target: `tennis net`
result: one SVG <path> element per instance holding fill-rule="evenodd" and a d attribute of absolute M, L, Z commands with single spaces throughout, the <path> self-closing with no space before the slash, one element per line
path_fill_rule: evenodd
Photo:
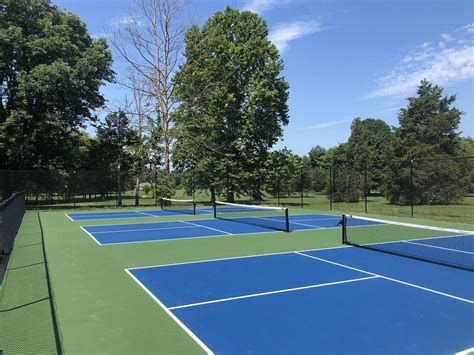
<path fill-rule="evenodd" d="M 217 201 L 214 202 L 214 218 L 229 220 L 240 223 L 253 225 L 270 229 L 288 232 L 290 231 L 288 209 L 289 208 L 239 204 Z"/>
<path fill-rule="evenodd" d="M 342 242 L 346 244 L 391 254 L 453 267 L 470 271 L 474 271 L 474 231 L 469 231 L 399 222 L 382 220 L 363 217 L 342 216 Z"/>
<path fill-rule="evenodd" d="M 196 215 L 196 204 L 195 200 L 169 199 L 171 198 L 161 198 L 161 209 L 163 210 L 175 212 L 179 214 L 191 214 Z"/>

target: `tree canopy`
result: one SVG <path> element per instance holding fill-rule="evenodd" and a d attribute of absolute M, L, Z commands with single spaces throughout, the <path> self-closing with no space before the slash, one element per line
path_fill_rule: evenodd
<path fill-rule="evenodd" d="M 387 153 L 388 170 L 385 179 L 385 192 L 388 199 L 394 203 L 446 203 L 458 201 L 465 195 L 469 174 L 465 171 L 466 167 L 462 160 L 455 160 L 459 157 L 461 140 L 458 128 L 462 112 L 452 106 L 456 99 L 456 96 L 443 96 L 443 89 L 423 79 L 417 90 L 417 95 L 408 99 L 408 106 L 400 110 L 399 117 L 399 127 L 395 129 L 392 143 L 389 147 Z"/>
<path fill-rule="evenodd" d="M 193 169 L 199 177 L 195 183 L 211 187 L 214 193 L 225 186 L 232 194 L 227 198 L 231 200 L 234 192 L 244 191 L 249 180 L 257 179 L 257 173 L 266 161 L 269 150 L 283 134 L 282 126 L 288 124 L 288 84 L 281 75 L 283 64 L 277 49 L 268 39 L 268 29 L 265 22 L 257 15 L 248 11 L 240 12 L 229 7 L 223 12 L 218 12 L 207 21 L 201 29 L 194 27 L 189 30 L 186 36 L 185 63 L 176 75 L 176 95 L 180 102 L 175 118 L 177 142 L 174 147 L 174 165 L 180 170 Z"/>
<path fill-rule="evenodd" d="M 91 110 L 104 105 L 104 99 L 98 88 L 105 82 L 113 80 L 114 74 L 111 68 L 111 54 L 104 39 L 92 39 L 85 25 L 77 16 L 60 10 L 48 0 L 5 0 L 1 6 L 0 17 L 0 86 L 1 93 L 0 108 L 0 168 L 21 169 L 53 168 L 60 169 L 71 169 L 71 157 L 78 146 L 78 130 L 89 120 L 94 120 Z"/>

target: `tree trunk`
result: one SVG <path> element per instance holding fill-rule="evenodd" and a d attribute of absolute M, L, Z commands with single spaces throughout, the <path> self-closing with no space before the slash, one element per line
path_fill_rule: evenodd
<path fill-rule="evenodd" d="M 139 206 L 140 194 L 140 178 L 138 175 L 136 178 L 135 195 L 135 206 Z"/>

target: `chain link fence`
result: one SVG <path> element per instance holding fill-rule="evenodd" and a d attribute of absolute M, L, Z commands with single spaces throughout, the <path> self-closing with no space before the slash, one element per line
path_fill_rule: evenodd
<path fill-rule="evenodd" d="M 247 173 L 227 168 L 223 171 L 201 172 L 190 171 L 179 173 L 164 174 L 159 171 L 148 170 L 139 172 L 133 171 L 107 172 L 97 171 L 58 172 L 54 171 L 0 171 L 0 199 L 6 199 L 15 191 L 26 191 L 25 197 L 27 208 L 78 208 L 158 206 L 160 197 L 195 199 L 200 204 L 208 204 L 214 199 L 245 203 L 292 206 L 322 211 L 333 211 L 349 213 L 365 213 L 444 220 L 474 223 L 474 157 L 419 159 L 400 161 L 389 161 L 375 166 L 369 162 L 338 161 L 326 166 L 315 167 L 303 166 L 298 169 L 287 169 L 283 167 L 263 168 L 251 173 Z"/>

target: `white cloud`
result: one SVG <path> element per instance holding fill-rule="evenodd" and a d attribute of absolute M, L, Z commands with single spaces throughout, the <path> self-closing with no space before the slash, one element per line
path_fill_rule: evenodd
<path fill-rule="evenodd" d="M 323 29 L 318 21 L 311 20 L 313 21 L 296 21 L 288 23 L 281 24 L 271 31 L 269 37 L 270 41 L 272 41 L 279 50 L 280 52 L 284 52 L 288 48 L 289 42 L 316 32 L 322 31 Z"/>
<path fill-rule="evenodd" d="M 474 33 L 474 23 L 473 23 L 466 25 L 458 29 L 457 31 L 464 31 L 468 33 Z"/>
<path fill-rule="evenodd" d="M 321 123 L 305 127 L 305 129 L 321 129 L 326 128 L 337 125 L 345 123 L 350 122 L 353 120 L 351 119 L 345 119 L 347 120 L 343 120 L 330 122 Z"/>
<path fill-rule="evenodd" d="M 261 14 L 261 13 L 288 1 L 284 0 L 247 0 L 247 1 L 243 7 L 243 10 L 246 10 Z"/>
<path fill-rule="evenodd" d="M 441 34 L 442 39 L 446 42 L 449 42 L 453 40 L 453 38 L 451 34 L 450 34 L 445 33 Z"/>
<path fill-rule="evenodd" d="M 437 47 L 433 46 L 431 42 L 426 42 L 419 46 L 403 58 L 394 70 L 377 80 L 377 88 L 367 96 L 371 97 L 392 96 L 411 94 L 419 84 L 422 79 L 426 79 L 439 85 L 447 85 L 456 81 L 465 80 L 474 78 L 474 39 L 469 34 L 472 29 L 474 32 L 474 24 L 462 27 L 451 34 L 445 33 L 441 35 L 442 41 L 438 43 Z"/>

